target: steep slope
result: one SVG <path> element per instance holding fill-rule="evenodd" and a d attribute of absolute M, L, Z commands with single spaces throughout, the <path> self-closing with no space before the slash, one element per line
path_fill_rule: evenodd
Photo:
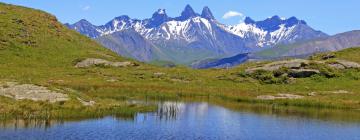
<path fill-rule="evenodd" d="M 134 54 L 130 57 L 143 61 L 169 61 L 184 64 L 189 64 L 194 61 L 209 58 L 216 58 L 235 55 L 235 54 L 248 52 L 252 50 L 251 45 L 245 44 L 243 39 L 233 34 L 229 33 L 218 25 L 217 21 L 214 18 L 209 8 L 205 7 L 201 16 L 193 11 L 193 10 L 190 6 L 186 6 L 180 17 L 174 18 L 169 18 L 163 8 L 154 13 L 152 19 L 138 20 L 133 20 L 129 18 L 124 18 L 125 16 L 121 16 L 122 18 L 116 18 L 104 26 L 113 25 L 113 28 L 109 28 L 99 27 L 99 31 L 103 31 L 101 36 L 96 39 L 103 41 L 99 42 L 106 46 L 113 43 L 106 42 L 112 40 L 104 39 L 106 35 L 125 30 L 135 30 L 145 38 L 154 47 L 161 51 L 161 57 L 157 56 L 152 56 L 155 54 L 147 54 L 152 58 L 139 58 Z M 138 45 L 137 48 L 142 48 L 145 46 Z M 121 48 L 126 52 L 128 52 L 127 48 Z M 122 45 L 118 45 L 119 47 L 128 45 L 126 44 Z M 117 52 L 120 54 L 125 54 Z"/>
<path fill-rule="evenodd" d="M 347 32 L 339 34 L 329 37 L 326 38 L 309 41 L 287 45 L 280 46 L 262 51 L 255 53 L 254 57 L 261 58 L 270 58 L 294 56 L 307 56 L 315 53 L 332 51 L 336 51 L 352 47 L 359 46 L 360 46 L 360 31 L 349 31 L 351 32 Z"/>
<path fill-rule="evenodd" d="M 68 24 L 64 24 L 69 28 L 72 28 L 79 32 L 80 33 L 92 38 L 96 38 L 96 37 L 100 36 L 100 34 L 97 30 L 97 27 L 94 25 L 93 25 L 88 21 L 84 19 L 83 19 L 78 22 L 72 25 Z"/>
<path fill-rule="evenodd" d="M 160 9 L 155 12 L 152 17 L 144 20 L 132 19 L 127 16 L 123 16 L 117 17 L 104 25 L 99 26 L 89 25 L 88 21 L 82 20 L 72 25 L 65 24 L 70 28 L 90 37 L 99 40 L 103 40 L 100 43 L 114 50 L 118 50 L 117 53 L 125 56 L 134 58 L 141 61 L 169 61 L 180 64 L 189 64 L 195 61 L 228 57 L 243 53 L 253 52 L 265 47 L 269 47 L 281 44 L 286 44 L 318 38 L 328 37 L 325 33 L 313 29 L 309 26 L 305 22 L 294 17 L 287 19 L 282 19 L 277 16 L 261 21 L 255 21 L 248 17 L 245 22 L 238 25 L 230 26 L 219 23 L 214 17 L 211 11 L 208 7 L 204 7 L 201 14 L 196 13 L 189 4 L 187 5 L 179 17 L 172 18 L 167 15 L 165 9 Z M 118 44 L 124 39 L 121 37 L 117 39 L 113 34 L 117 32 L 125 31 L 126 30 L 134 30 L 144 38 L 138 38 L 140 43 L 145 41 L 153 45 L 145 45 L 154 47 L 162 53 L 162 57 L 152 56 L 156 54 L 151 51 L 146 51 L 140 53 L 144 55 L 136 54 L 133 48 L 138 48 L 138 50 L 146 50 L 143 45 L 131 44 L 131 48 L 125 47 L 129 44 Z M 108 35 L 113 36 L 112 39 L 102 39 L 108 37 Z M 117 44 L 118 49 L 112 44 Z M 133 36 L 133 32 L 128 36 Z"/>
<path fill-rule="evenodd" d="M 353 61 L 359 63 L 360 63 L 360 46 L 356 46 L 356 47 L 345 49 L 340 51 L 332 52 L 334 54 L 335 58 L 340 59 L 351 61 Z M 318 56 L 313 56 L 316 57 Z"/>
<path fill-rule="evenodd" d="M 88 93 L 99 90 L 99 83 L 106 85 L 105 76 L 111 75 L 111 72 L 121 72 L 129 68 L 109 68 L 104 65 L 95 66 L 90 68 L 76 68 L 74 64 L 86 58 L 99 58 L 108 60 L 114 62 L 121 62 L 123 59 L 110 50 L 104 48 L 94 41 L 74 31 L 70 30 L 62 24 L 58 22 L 55 17 L 42 11 L 32 9 L 23 7 L 0 3 L 0 108 L 0 120 L 10 120 L 15 118 L 23 120 L 42 119 L 46 118 L 50 119 L 87 118 L 95 116 L 99 117 L 111 115 L 124 116 L 124 114 L 128 116 L 138 111 L 144 110 L 147 107 L 130 107 L 120 101 L 115 101 L 111 98 L 97 98 Z"/>
<path fill-rule="evenodd" d="M 115 32 L 115 33 L 103 36 L 96 39 L 98 42 L 102 44 L 107 48 L 123 56 L 136 59 L 140 61 L 149 61 L 157 59 L 162 54 L 161 51 L 154 46 L 148 41 L 135 31 L 131 30 L 125 30 L 123 31 Z"/>
<path fill-rule="evenodd" d="M 53 71 L 62 71 L 75 69 L 72 64 L 79 59 L 91 57 L 114 59 L 118 60 L 122 59 L 108 49 L 104 48 L 94 41 L 74 31 L 70 30 L 57 21 L 56 17 L 38 10 L 4 4 L 0 3 L 0 57 L 0 78 L 6 78 L 17 77 L 22 75 L 24 79 L 31 75 L 36 75 L 40 76 L 56 74 Z"/>

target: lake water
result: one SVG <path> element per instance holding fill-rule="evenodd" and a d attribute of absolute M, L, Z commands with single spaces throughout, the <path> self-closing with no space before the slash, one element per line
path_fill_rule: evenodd
<path fill-rule="evenodd" d="M 360 122 L 352 122 L 332 121 L 303 117 L 276 115 L 268 115 L 260 113 L 254 113 L 247 111 L 234 111 L 218 106 L 205 103 L 164 102 L 159 104 L 159 108 L 156 112 L 150 113 L 139 113 L 132 119 L 124 119 L 111 117 L 107 117 L 99 119 L 91 119 L 87 120 L 58 122 L 54 121 L 48 122 L 35 122 L 11 121 L 0 124 L 0 139 L 22 139 L 26 140 L 37 139 L 45 139 L 54 140 L 61 139 L 72 140 L 85 139 L 89 140 L 108 139 L 200 139 L 217 139 L 221 140 L 236 139 L 246 140 L 249 139 L 260 139 L 297 140 L 360 140 Z"/>

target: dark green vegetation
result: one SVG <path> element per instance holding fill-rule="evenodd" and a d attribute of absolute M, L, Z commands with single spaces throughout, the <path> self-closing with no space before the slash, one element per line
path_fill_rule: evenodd
<path fill-rule="evenodd" d="M 360 72 L 356 70 L 346 70 L 336 73 L 338 76 L 330 77 L 319 75 L 308 78 L 293 79 L 289 82 L 282 82 L 283 78 L 278 80 L 281 82 L 262 82 L 261 79 L 268 79 L 270 75 L 265 75 L 265 77 L 255 78 L 251 76 L 244 76 L 244 72 L 247 67 L 259 65 L 259 63 L 248 63 L 233 69 L 219 69 L 195 70 L 183 67 L 164 68 L 141 63 L 139 66 L 118 68 L 110 67 L 95 67 L 79 69 L 74 67 L 77 61 L 87 58 L 100 58 L 112 61 L 125 61 L 125 59 L 102 47 L 93 41 L 73 31 L 69 30 L 57 21 L 55 17 L 40 11 L 22 7 L 0 4 L 0 82 L 16 81 L 20 83 L 35 84 L 55 89 L 59 89 L 70 96 L 71 100 L 61 103 L 50 104 L 45 102 L 17 101 L 0 96 L 0 118 L 7 118 L 17 116 L 25 118 L 75 118 L 101 116 L 113 114 L 132 114 L 138 111 L 148 111 L 155 108 L 128 104 L 125 100 L 150 99 L 163 100 L 173 99 L 178 100 L 186 98 L 199 99 L 217 99 L 228 102 L 239 102 L 269 104 L 273 105 L 324 108 L 360 109 Z M 360 63 L 360 49 L 350 49 L 335 53 L 335 59 L 344 59 Z M 262 95 L 274 95 L 281 93 L 287 93 L 305 96 L 301 99 L 293 99 L 259 100 L 255 97 Z M 91 107 L 82 106 L 77 97 L 96 101 L 96 105 Z M 310 92 L 315 94 L 309 96 Z M 348 92 L 338 92 L 344 90 Z M 317 59 L 316 55 L 313 59 Z"/>

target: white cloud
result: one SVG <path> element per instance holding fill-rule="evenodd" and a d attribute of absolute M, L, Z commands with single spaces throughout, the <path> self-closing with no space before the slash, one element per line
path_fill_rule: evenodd
<path fill-rule="evenodd" d="M 236 11 L 229 11 L 225 13 L 222 18 L 225 19 L 233 18 L 234 17 L 238 17 L 243 18 L 244 16 L 245 15 L 241 13 Z"/>
<path fill-rule="evenodd" d="M 87 11 L 91 8 L 88 4 L 87 6 L 83 6 L 82 9 L 83 11 Z"/>

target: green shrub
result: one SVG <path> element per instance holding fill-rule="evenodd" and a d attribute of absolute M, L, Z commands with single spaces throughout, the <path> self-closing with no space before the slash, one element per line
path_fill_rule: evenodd
<path fill-rule="evenodd" d="M 273 71 L 273 75 L 276 77 L 278 77 L 283 76 L 283 75 L 288 73 L 289 72 L 289 68 L 285 67 L 281 67 L 280 69 Z"/>
<path fill-rule="evenodd" d="M 235 74 L 239 77 L 247 77 L 248 76 L 246 72 L 245 71 L 241 71 L 241 72 Z"/>
<path fill-rule="evenodd" d="M 286 73 L 284 73 L 280 75 L 278 75 L 284 71 L 277 71 L 276 74 L 278 76 L 275 76 L 274 72 L 262 70 L 256 70 L 254 73 L 250 74 L 250 78 L 251 77 L 258 80 L 260 83 L 267 84 L 281 84 L 288 83 L 288 77 L 284 75 L 282 75 Z"/>
<path fill-rule="evenodd" d="M 317 82 L 321 82 L 325 81 L 325 77 L 324 77 L 320 75 L 315 75 L 311 76 L 311 78 L 312 80 Z"/>
<path fill-rule="evenodd" d="M 344 74 L 345 76 L 353 80 L 360 80 L 360 75 L 359 70 L 348 70 L 350 71 L 346 71 Z"/>
<path fill-rule="evenodd" d="M 314 63 L 310 63 L 308 66 L 308 68 L 312 69 L 316 69 L 320 71 L 320 74 L 328 78 L 340 77 L 339 76 L 341 75 L 339 71 L 334 69 L 330 67 L 325 64 Z"/>

